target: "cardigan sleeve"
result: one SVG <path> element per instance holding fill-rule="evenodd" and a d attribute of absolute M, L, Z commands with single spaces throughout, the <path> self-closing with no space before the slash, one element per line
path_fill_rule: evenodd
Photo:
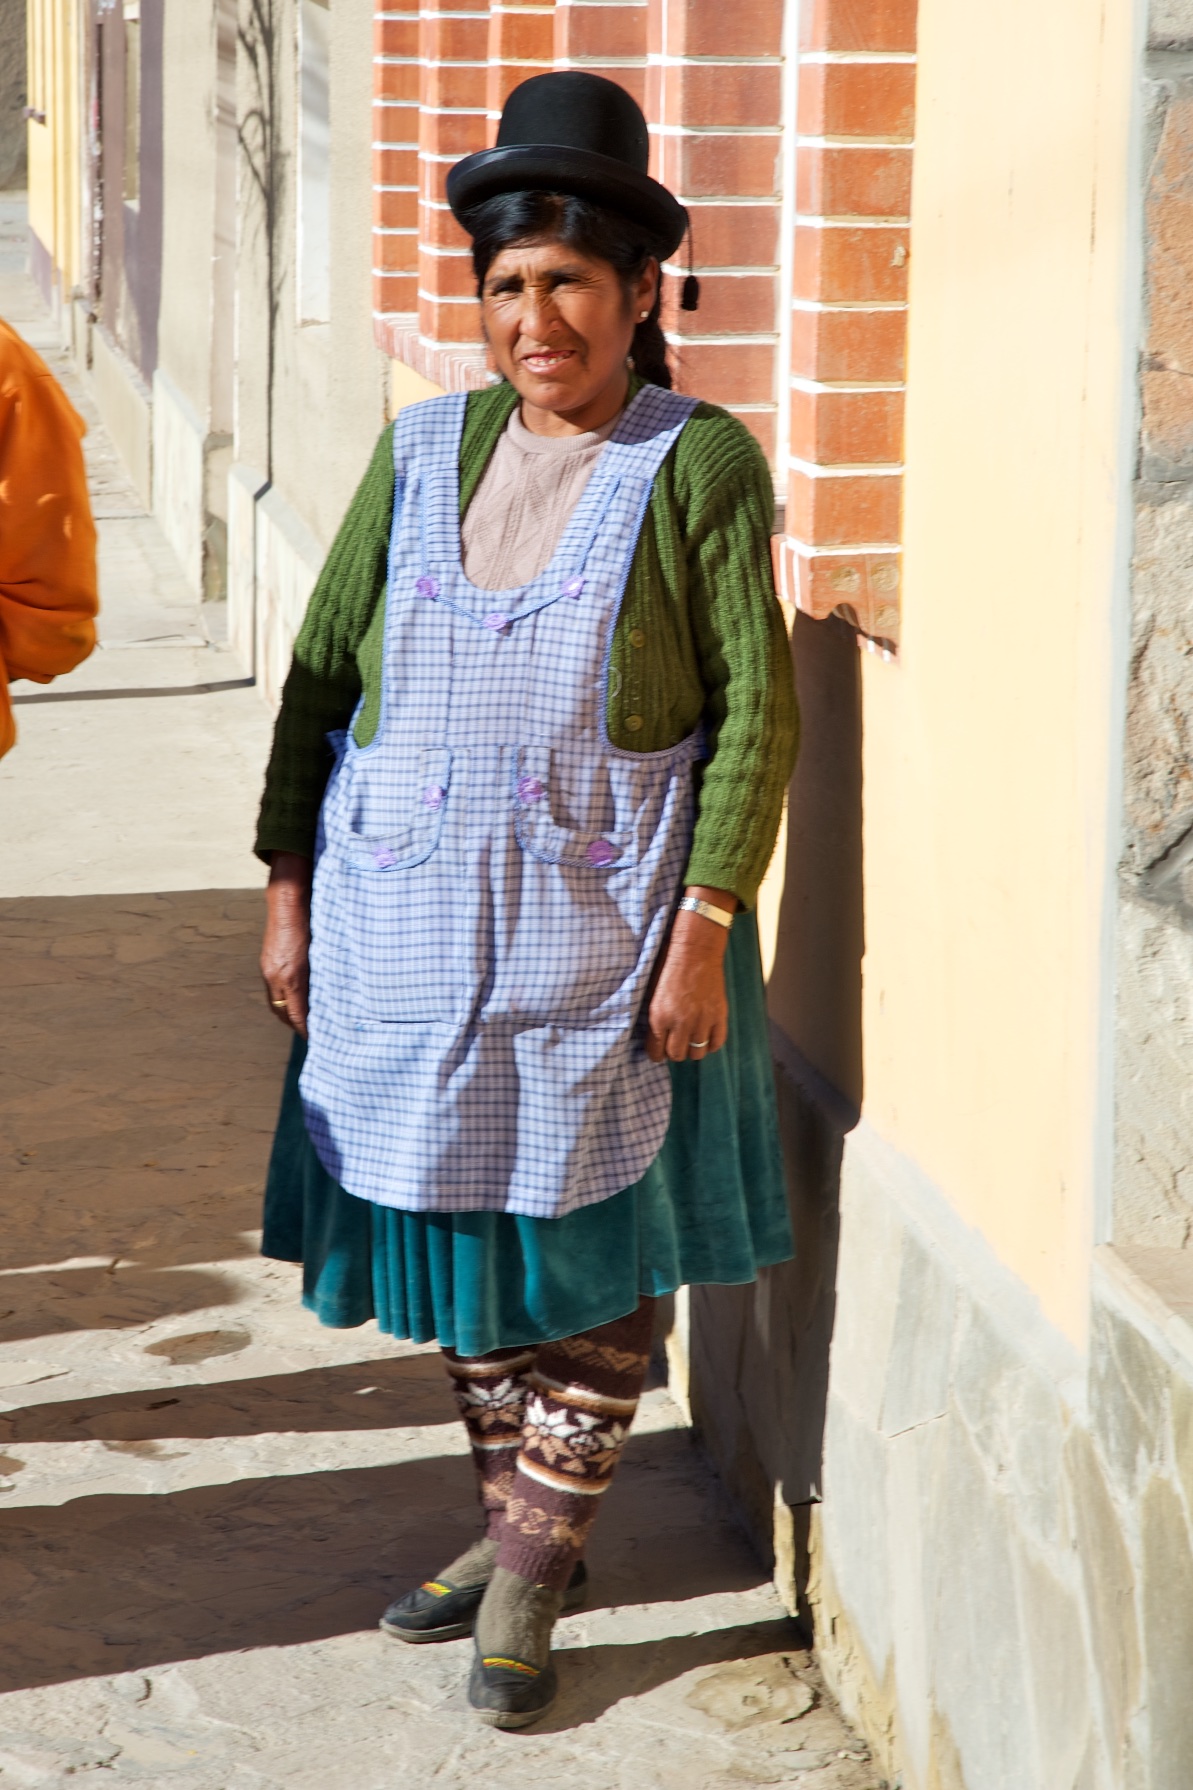
<path fill-rule="evenodd" d="M 775 845 L 785 791 L 794 767 L 798 741 L 798 715 L 788 637 L 774 586 L 770 546 L 774 509 L 773 488 L 767 462 L 745 426 L 721 412 L 716 427 L 700 431 L 700 454 L 676 463 L 676 495 L 683 514 L 692 623 L 706 696 L 704 717 L 711 755 L 704 766 L 693 845 L 684 881 L 731 891 L 746 908 L 752 907 Z"/>
<path fill-rule="evenodd" d="M 394 493 L 391 425 L 383 431 L 366 472 L 354 496 L 317 581 L 295 643 L 293 661 L 284 686 L 262 798 L 255 847 L 258 856 L 268 861 L 274 850 L 313 856 L 319 810 L 333 758 L 325 736 L 348 725 L 362 689 L 358 652 L 384 592 Z"/>

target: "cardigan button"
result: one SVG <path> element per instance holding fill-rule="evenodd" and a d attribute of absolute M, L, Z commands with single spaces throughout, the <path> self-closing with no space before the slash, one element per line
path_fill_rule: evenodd
<path fill-rule="evenodd" d="M 630 733 L 635 733 L 641 730 L 644 724 L 643 716 L 636 714 L 631 714 L 625 718 L 625 727 Z"/>
<path fill-rule="evenodd" d="M 640 648 L 644 646 L 646 642 L 646 635 L 644 630 L 639 627 L 635 627 L 630 632 L 629 636 L 630 644 L 636 648 Z"/>

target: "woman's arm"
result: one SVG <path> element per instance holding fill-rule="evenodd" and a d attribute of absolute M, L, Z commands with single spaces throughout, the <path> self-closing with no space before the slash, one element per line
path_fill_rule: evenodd
<path fill-rule="evenodd" d="M 306 1037 L 310 891 L 318 813 L 332 760 L 325 735 L 348 725 L 362 690 L 358 651 L 384 593 L 393 501 L 392 430 L 384 432 L 320 574 L 297 639 L 276 725 L 258 825 L 256 851 L 270 866 L 266 926 L 260 963 L 268 1001 L 277 1018 Z"/>
<path fill-rule="evenodd" d="M 284 686 L 265 783 L 256 836 L 256 853 L 268 862 L 276 851 L 313 856 L 319 809 L 333 759 L 325 736 L 348 725 L 362 690 L 357 653 L 384 592 L 393 503 L 392 428 L 381 434 L 367 471 L 354 496 L 317 581 L 295 644 L 292 664 Z"/>
<path fill-rule="evenodd" d="M 276 1016 L 305 1039 L 308 1007 L 310 922 L 310 898 L 313 864 L 309 856 L 279 851 L 273 854 L 267 891 L 267 917 L 260 962 L 267 999 Z"/>
<path fill-rule="evenodd" d="M 699 1059 L 722 1048 L 728 1035 L 728 1005 L 722 964 L 728 943 L 728 928 L 713 919 L 689 910 L 676 913 L 648 1008 L 647 1053 L 653 1061 Z M 730 915 L 738 906 L 735 895 L 722 889 L 689 885 L 684 892 Z"/>
<path fill-rule="evenodd" d="M 690 451 L 676 458 L 676 496 L 684 526 L 690 616 L 706 695 L 705 718 L 710 750 L 701 785 L 696 828 L 685 881 L 730 890 L 744 907 L 752 907 L 774 848 L 785 791 L 794 767 L 798 740 L 798 717 L 788 637 L 774 588 L 770 541 L 774 504 L 770 471 L 759 449 L 742 424 L 722 413 L 688 425 L 693 434 Z"/>
<path fill-rule="evenodd" d="M 772 852 L 796 750 L 797 716 L 787 637 L 773 585 L 770 554 L 773 495 L 768 467 L 746 429 L 723 413 L 704 411 L 689 424 L 676 457 L 675 489 L 686 562 L 689 609 L 706 699 L 704 716 L 711 754 L 705 768 L 685 891 L 727 914 L 752 903 Z M 728 1009 L 723 970 L 729 929 L 703 914 L 681 911 L 676 915 L 649 1006 L 647 1049 L 653 1060 L 699 1060 L 721 1048 L 728 1033 Z"/>

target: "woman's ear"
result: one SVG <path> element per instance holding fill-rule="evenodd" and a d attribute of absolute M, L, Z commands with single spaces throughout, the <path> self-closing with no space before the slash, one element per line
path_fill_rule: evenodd
<path fill-rule="evenodd" d="M 652 257 L 647 263 L 638 282 L 636 311 L 650 313 L 653 308 L 658 294 L 661 276 L 660 262 Z"/>

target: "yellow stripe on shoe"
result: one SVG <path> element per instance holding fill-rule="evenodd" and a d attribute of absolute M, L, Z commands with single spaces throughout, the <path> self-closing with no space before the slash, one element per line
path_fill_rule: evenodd
<path fill-rule="evenodd" d="M 483 1658 L 481 1663 L 485 1667 L 494 1667 L 508 1669 L 523 1673 L 531 1677 L 539 1677 L 540 1670 L 521 1661 L 507 1658 L 490 1656 Z"/>

